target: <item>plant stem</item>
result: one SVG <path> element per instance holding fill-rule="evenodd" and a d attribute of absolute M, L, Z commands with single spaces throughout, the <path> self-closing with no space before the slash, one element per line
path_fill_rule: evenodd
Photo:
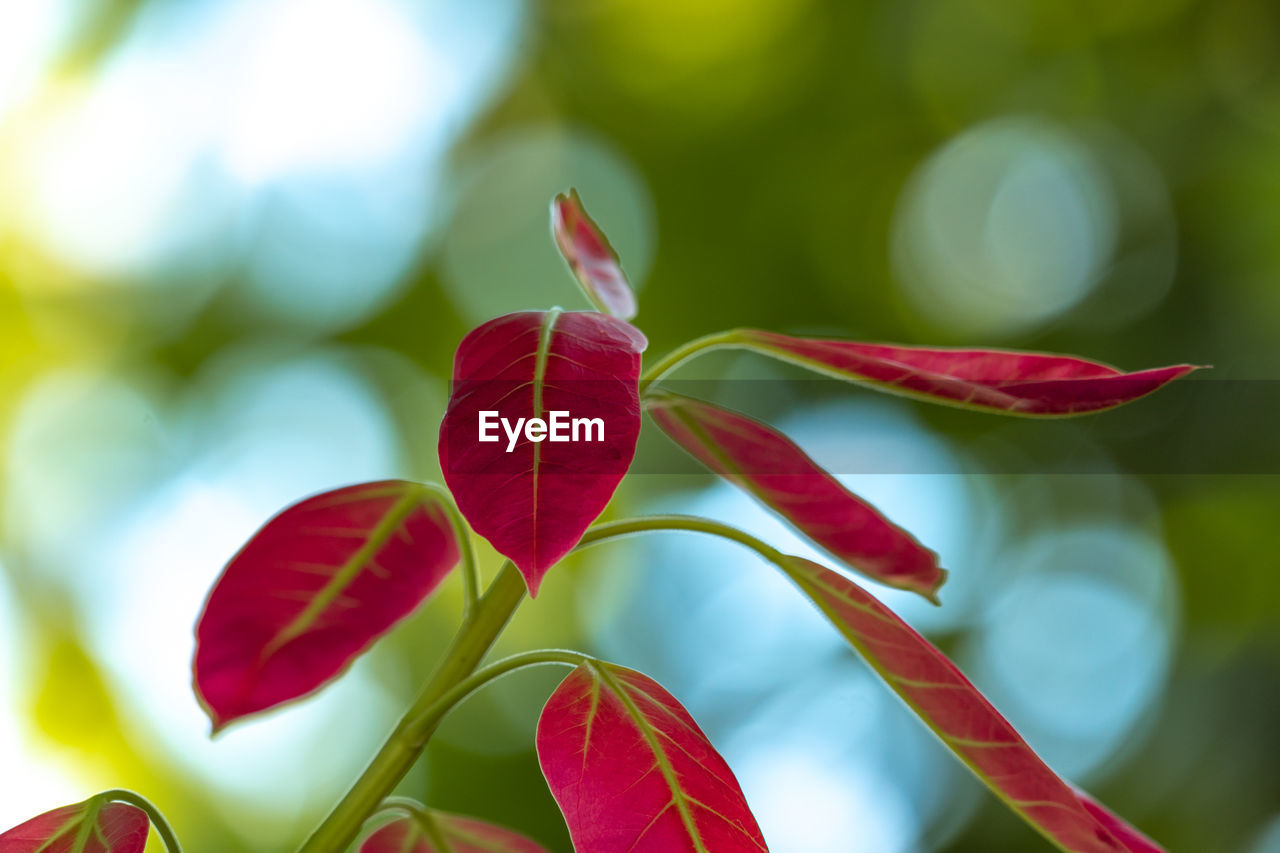
<path fill-rule="evenodd" d="M 741 346 L 737 331 L 730 330 L 709 335 L 687 342 L 663 357 L 643 373 L 639 381 L 639 392 L 642 398 L 650 386 L 672 371 L 681 364 L 697 355 L 716 349 Z"/>
<path fill-rule="evenodd" d="M 160 810 L 149 800 L 140 794 L 130 790 L 122 789 L 113 789 L 97 795 L 99 800 L 104 803 L 111 802 L 121 802 L 130 804 L 140 809 L 146 813 L 151 823 L 163 842 L 168 853 L 182 853 L 182 849 L 174 831 Z"/>
<path fill-rule="evenodd" d="M 471 538 L 471 531 L 457 508 L 450 492 L 442 486 L 432 483 L 422 484 L 438 496 L 449 516 L 459 547 L 464 596 L 464 618 L 468 617 L 474 608 L 480 596 L 480 582 L 476 558 Z"/>
<path fill-rule="evenodd" d="M 514 655 L 475 672 L 522 600 L 526 589 L 523 579 L 508 560 L 464 622 L 438 668 L 377 755 L 342 800 L 299 849 L 298 853 L 341 853 L 357 837 L 365 821 L 379 808 L 420 756 L 428 739 L 448 710 L 480 686 L 515 669 L 542 663 L 564 663 L 576 666 L 589 658 L 576 652 L 545 650 Z M 704 518 L 679 515 L 657 515 L 597 524 L 586 531 L 577 547 L 582 548 L 617 537 L 649 531 L 668 530 L 698 532 L 729 539 L 750 548 L 791 574 L 787 556 L 751 535 L 730 526 Z"/>
<path fill-rule="evenodd" d="M 729 525 L 701 517 L 671 514 L 647 516 L 598 524 L 588 529 L 582 538 L 578 548 L 617 537 L 656 530 L 697 532 L 716 536 L 736 542 L 755 551 L 768 560 L 777 564 L 786 571 L 789 561 L 786 555 L 759 539 Z"/>
<path fill-rule="evenodd" d="M 452 709 L 471 695 L 493 681 L 517 670 L 533 666 L 555 664 L 577 667 L 594 659 L 576 651 L 553 649 L 545 649 L 519 653 L 500 660 L 478 671 L 459 683 L 440 698 L 415 724 L 421 730 L 432 731 Z"/>
<path fill-rule="evenodd" d="M 511 563 L 507 562 L 467 617 L 436 671 L 371 763 L 345 796 L 299 849 L 299 853 L 341 853 L 358 835 L 364 822 L 403 778 L 419 757 L 432 731 L 417 724 L 439 699 L 474 672 L 525 596 L 525 582 Z"/>

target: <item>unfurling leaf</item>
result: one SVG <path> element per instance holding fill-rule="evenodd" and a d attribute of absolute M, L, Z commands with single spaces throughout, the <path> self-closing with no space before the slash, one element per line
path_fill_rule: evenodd
<path fill-rule="evenodd" d="M 615 252 L 599 227 L 587 213 L 576 190 L 571 189 L 568 195 L 560 194 L 553 200 L 551 208 L 553 233 L 557 246 L 592 303 L 599 309 L 624 320 L 630 320 L 637 312 L 636 298 Z"/>
<path fill-rule="evenodd" d="M 308 694 L 339 675 L 361 652 L 424 601 L 459 560 L 459 544 L 447 508 L 430 488 L 419 484 L 393 480 L 356 485 L 314 496 L 288 508 L 267 523 L 228 564 L 211 593 L 196 628 L 195 688 L 216 730 L 237 719 Z"/>
<path fill-rule="evenodd" d="M 1141 838 L 1143 846 L 1133 846 L 1138 833 L 1126 837 L 1117 818 L 1100 819 L 1099 807 L 1081 798 L 1070 785 L 1057 776 L 947 657 L 871 595 L 846 578 L 807 559 L 792 556 L 788 574 L 891 687 L 934 732 L 997 796 L 1061 849 L 1075 853 L 1162 853 L 1159 847 Z"/>
<path fill-rule="evenodd" d="M 79 804 L 54 809 L 0 834 L 0 853 L 144 853 L 150 825 L 145 811 L 127 803 L 106 802 L 96 797 Z"/>
<path fill-rule="evenodd" d="M 360 845 L 359 853 L 548 853 L 544 848 L 521 834 L 475 818 L 426 809 L 400 817 L 380 827 Z"/>
<path fill-rule="evenodd" d="M 750 349 L 840 379 L 868 384 L 879 389 L 933 402 L 1000 413 L 1028 416 L 1061 416 L 1085 414 L 1112 408 L 1146 395 L 1198 368 L 1185 364 L 1126 373 L 1107 365 L 1070 356 L 1004 350 L 909 347 L 788 336 L 764 331 L 745 329 L 729 333 L 720 345 Z"/>
<path fill-rule="evenodd" d="M 732 771 L 682 705 L 653 680 L 637 672 L 610 664 L 591 662 L 578 667 L 553 693 L 542 713 L 537 730 L 537 748 L 542 771 L 566 819 L 575 849 L 595 853 L 732 853 L 768 850 Z"/>
<path fill-rule="evenodd" d="M 509 314 L 479 326 L 463 339 L 455 356 L 452 393 L 440 432 L 439 451 L 444 477 L 460 509 L 475 530 L 520 568 L 532 596 L 548 568 L 574 547 L 586 529 L 605 507 L 632 460 L 640 425 L 638 379 L 645 336 L 626 322 L 595 312 L 562 312 L 558 310 Z M 489 437 L 481 440 L 487 423 Z"/>
<path fill-rule="evenodd" d="M 786 437 L 758 421 L 699 400 L 664 393 L 647 396 L 645 406 L 655 421 L 670 437 L 709 468 L 752 494 L 843 563 L 882 583 L 915 591 L 933 600 L 947 573 L 938 566 L 937 556 L 863 500 L 851 493 Z"/>

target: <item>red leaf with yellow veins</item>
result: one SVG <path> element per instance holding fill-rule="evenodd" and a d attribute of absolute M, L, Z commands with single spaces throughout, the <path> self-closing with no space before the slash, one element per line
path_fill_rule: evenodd
<path fill-rule="evenodd" d="M 1077 788 L 1075 793 L 1082 804 L 1095 818 L 1123 843 L 1130 853 L 1165 853 L 1162 848 L 1120 817 L 1112 812 L 1087 793 Z"/>
<path fill-rule="evenodd" d="M 314 496 L 288 508 L 267 523 L 227 565 L 211 593 L 196 628 L 195 689 L 213 722 L 215 731 L 237 719 L 304 696 L 338 676 L 359 654 L 421 603 L 459 561 L 459 543 L 446 506 L 429 486 L 393 480 L 352 486 Z"/>
<path fill-rule="evenodd" d="M 915 591 L 933 601 L 947 573 L 938 566 L 937 555 L 843 486 L 787 438 L 763 423 L 705 402 L 667 393 L 647 395 L 645 406 L 655 421 L 672 439 L 709 468 L 750 493 L 846 565 L 882 583 Z"/>
<path fill-rule="evenodd" d="M 745 329 L 727 333 L 716 346 L 747 348 L 838 378 L 933 402 L 1014 415 L 1052 417 L 1084 414 L 1113 408 L 1146 395 L 1198 368 L 1184 364 L 1127 373 L 1108 365 L 1070 356 L 1005 350 L 910 347 L 789 336 L 764 331 Z"/>
<path fill-rule="evenodd" d="M 359 853 L 547 853 L 545 848 L 517 832 L 474 818 L 426 809 L 400 817 L 381 827 L 366 839 L 359 848 Z"/>
<path fill-rule="evenodd" d="M 599 227 L 587 213 L 576 190 L 571 189 L 568 195 L 560 194 L 553 200 L 551 208 L 553 235 L 559 249 L 579 283 L 593 304 L 600 310 L 624 320 L 631 320 L 637 312 L 636 298 L 616 253 Z"/>
<path fill-rule="evenodd" d="M 54 809 L 0 834 L 0 853 L 142 853 L 146 845 L 150 824 L 146 813 L 133 805 L 92 798 L 84 803 Z"/>
<path fill-rule="evenodd" d="M 439 451 L 443 474 L 459 508 L 473 528 L 520 569 L 533 596 L 548 568 L 575 546 L 586 529 L 608 503 L 633 458 L 640 425 L 638 380 L 645 337 L 628 323 L 596 312 L 563 312 L 558 310 L 509 314 L 479 326 L 461 341 L 455 357 L 452 394 L 440 431 Z"/>
<path fill-rule="evenodd" d="M 575 849 L 595 853 L 730 853 L 768 850 L 733 773 L 682 705 L 656 682 L 637 672 L 611 664 L 592 662 L 579 666 L 553 693 L 542 713 L 537 730 L 537 749 L 542 770 L 567 822 Z"/>
<path fill-rule="evenodd" d="M 951 750 L 1004 802 L 1058 847 L 1072 853 L 1162 853 L 1161 848 L 1142 839 L 1146 846 L 1130 846 L 1129 841 L 1140 836 L 1131 829 L 1126 833 L 1117 818 L 1100 819 L 1099 807 L 1083 800 L 1072 787 L 1053 772 L 947 657 L 866 591 L 839 574 L 804 558 L 791 557 L 788 573 L 850 643 Z"/>

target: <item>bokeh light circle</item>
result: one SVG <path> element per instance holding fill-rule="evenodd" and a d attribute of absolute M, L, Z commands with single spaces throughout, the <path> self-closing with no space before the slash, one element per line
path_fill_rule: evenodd
<path fill-rule="evenodd" d="M 1116 203 L 1104 170 L 1088 149 L 1067 132 L 1037 119 L 1000 119 L 975 127 L 946 144 L 916 172 L 906 189 L 896 215 L 893 251 L 895 268 L 906 296 L 925 319 L 958 335 L 1008 335 L 1044 324 L 1083 300 L 1096 285 L 1112 255 L 1117 233 Z"/>

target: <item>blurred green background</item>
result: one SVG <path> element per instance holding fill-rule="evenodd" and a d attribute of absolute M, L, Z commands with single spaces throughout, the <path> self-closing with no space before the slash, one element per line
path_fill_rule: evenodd
<path fill-rule="evenodd" d="M 1280 312 L 1280 8 L 1268 0 L 746 0 L 29 0 L 0 12 L 0 826 L 111 786 L 135 787 L 158 801 L 193 852 L 291 850 L 362 768 L 430 668 L 458 618 L 460 590 L 449 587 L 319 698 L 234 728 L 213 742 L 189 688 L 192 623 L 223 562 L 276 509 L 312 491 L 385 476 L 436 478 L 435 441 L 453 346 L 468 328 L 502 311 L 583 304 L 547 235 L 551 195 L 576 185 L 640 288 L 641 324 L 656 356 L 689 337 L 738 325 L 912 343 L 981 344 L 1075 352 L 1134 369 L 1184 361 L 1215 365 L 1205 379 L 1089 421 L 1025 425 L 789 382 L 790 374 L 746 357 L 716 356 L 681 375 L 731 378 L 710 387 L 780 425 L 939 553 L 953 573 L 939 610 L 883 594 L 954 656 L 1051 763 L 1175 851 L 1280 852 L 1280 466 L 1276 462 Z M 676 536 L 599 547 L 555 572 L 502 646 L 577 645 L 653 674 L 690 707 L 733 766 L 778 853 L 1047 850 L 1046 845 L 974 783 L 770 571 L 739 551 Z M 565 852 L 569 842 L 529 746 L 538 709 L 559 673 L 519 674 L 470 702 L 448 722 L 403 790 L 435 806 L 497 819 Z M 698 511 L 736 522 L 790 548 L 802 547 L 761 509 L 702 476 L 670 474 L 672 452 L 645 429 L 636 471 L 609 512 Z"/>

